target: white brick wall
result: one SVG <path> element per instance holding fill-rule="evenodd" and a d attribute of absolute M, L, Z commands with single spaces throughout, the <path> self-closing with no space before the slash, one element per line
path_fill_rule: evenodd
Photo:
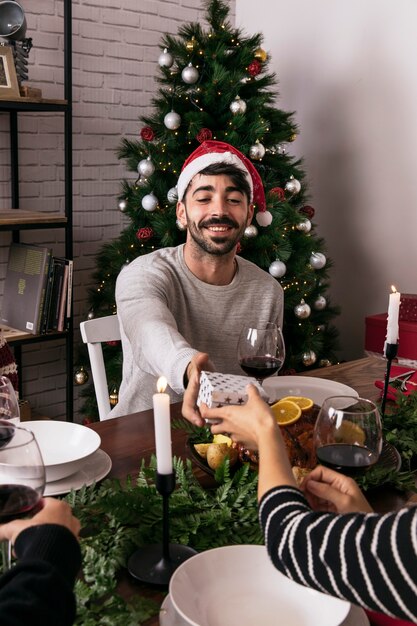
<path fill-rule="evenodd" d="M 75 329 L 87 315 L 86 290 L 92 283 L 91 273 L 95 266 L 94 256 L 103 242 L 117 236 L 123 225 L 123 215 L 117 210 L 117 198 L 122 178 L 130 175 L 115 155 L 122 137 L 135 137 L 139 130 L 138 117 L 146 112 L 156 88 L 154 79 L 162 33 L 176 34 L 179 26 L 185 22 L 201 20 L 204 14 L 201 0 L 73 0 L 73 79 L 74 247 L 74 299 Z M 21 114 L 20 119 L 21 208 L 50 211 L 63 207 L 63 115 L 40 114 Z M 63 20 L 63 4 L 61 0 L 21 0 L 28 23 L 27 36 L 33 37 L 33 48 L 30 53 L 29 85 L 41 88 L 45 98 L 63 98 Z M 24 395 L 34 408 L 52 417 L 62 417 L 65 412 L 65 355 L 62 341 L 32 345 L 24 348 Z M 8 114 L 0 113 L 0 208 L 10 208 Z M 22 240 L 53 246 L 55 255 L 64 255 L 60 230 L 22 232 Z M 11 237 L 9 233 L 0 233 L 0 294 Z M 79 335 L 76 331 L 75 343 L 79 343 Z"/>

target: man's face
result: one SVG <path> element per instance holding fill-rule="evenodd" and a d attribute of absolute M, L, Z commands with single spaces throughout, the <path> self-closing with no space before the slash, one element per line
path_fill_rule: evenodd
<path fill-rule="evenodd" d="M 197 174 L 191 182 L 182 202 L 178 202 L 177 209 L 177 217 L 188 228 L 187 241 L 191 240 L 204 252 L 218 256 L 230 253 L 234 248 L 243 235 L 245 229 L 250 223 L 253 216 L 253 208 L 249 204 L 248 199 L 244 192 L 237 189 L 231 179 L 225 175 L 208 176 Z"/>

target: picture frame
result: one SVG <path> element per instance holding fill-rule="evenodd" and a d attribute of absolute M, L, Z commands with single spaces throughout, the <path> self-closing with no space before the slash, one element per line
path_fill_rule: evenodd
<path fill-rule="evenodd" d="M 5 45 L 0 45 L 0 99 L 5 100 L 12 99 L 20 97 L 20 93 L 14 61 L 12 47 Z"/>

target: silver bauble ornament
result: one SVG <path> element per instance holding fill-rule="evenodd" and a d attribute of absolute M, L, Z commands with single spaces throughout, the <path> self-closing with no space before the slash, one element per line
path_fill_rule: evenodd
<path fill-rule="evenodd" d="M 285 189 L 289 194 L 294 195 L 295 195 L 300 192 L 301 188 L 301 184 L 298 180 L 293 177 L 295 176 L 290 176 L 290 180 L 286 183 L 285 188 Z"/>
<path fill-rule="evenodd" d="M 311 221 L 308 219 L 304 219 L 296 225 L 297 230 L 298 230 L 305 233 L 309 233 L 312 227 Z"/>
<path fill-rule="evenodd" d="M 164 49 L 164 50 L 159 57 L 158 60 L 160 67 L 164 67 L 169 68 L 173 65 L 174 60 L 172 55 L 169 53 L 167 49 Z"/>
<path fill-rule="evenodd" d="M 89 320 L 94 319 L 95 316 L 94 311 L 93 309 L 90 309 L 87 315 L 87 319 Z"/>
<path fill-rule="evenodd" d="M 187 228 L 186 224 L 183 224 L 178 218 L 176 221 L 176 225 L 179 231 L 185 231 Z"/>
<path fill-rule="evenodd" d="M 139 174 L 143 177 L 148 178 L 153 174 L 155 170 L 155 166 L 150 157 L 146 157 L 148 158 L 142 160 L 138 163 L 137 170 Z"/>
<path fill-rule="evenodd" d="M 280 155 L 285 155 L 287 152 L 287 148 L 286 144 L 281 143 L 276 146 L 276 153 Z"/>
<path fill-rule="evenodd" d="M 126 211 L 127 207 L 127 203 L 125 199 L 123 199 L 118 202 L 118 207 L 119 211 L 124 212 Z"/>
<path fill-rule="evenodd" d="M 183 81 L 187 84 L 193 84 L 197 82 L 199 78 L 199 73 L 197 69 L 191 64 L 193 63 L 189 63 L 189 65 L 185 67 L 182 71 L 181 76 Z"/>
<path fill-rule="evenodd" d="M 332 364 L 332 362 L 328 359 L 321 359 L 319 362 L 319 367 L 330 367 Z"/>
<path fill-rule="evenodd" d="M 236 97 L 231 103 L 229 108 L 233 115 L 242 114 L 246 113 L 247 106 L 245 101 L 243 100 L 238 96 L 236 96 Z"/>
<path fill-rule="evenodd" d="M 175 130 L 179 128 L 181 124 L 181 118 L 179 114 L 174 111 L 172 111 L 165 115 L 164 120 L 164 125 L 170 130 Z"/>
<path fill-rule="evenodd" d="M 310 265 L 315 269 L 322 269 L 326 264 L 327 259 L 326 259 L 325 255 L 319 252 L 313 252 L 310 257 Z"/>
<path fill-rule="evenodd" d="M 294 312 L 296 316 L 300 319 L 306 319 L 310 316 L 311 312 L 311 309 L 309 305 L 302 299 L 300 303 L 294 307 Z"/>
<path fill-rule="evenodd" d="M 270 212 L 266 210 L 267 211 L 259 211 L 256 215 L 256 220 L 259 225 L 263 227 L 265 227 L 269 226 L 272 222 L 273 217 L 271 213 Z"/>
<path fill-rule="evenodd" d="M 269 267 L 269 272 L 272 276 L 276 278 L 280 278 L 284 276 L 286 272 L 286 264 L 281 261 L 277 259 L 277 260 L 273 261 Z"/>
<path fill-rule="evenodd" d="M 314 351 L 310 350 L 311 351 L 304 352 L 302 356 L 302 361 L 305 366 L 309 366 L 313 365 L 316 361 L 317 357 Z"/>
<path fill-rule="evenodd" d="M 74 382 L 79 386 L 83 385 L 88 382 L 89 377 L 88 373 L 84 368 L 84 366 L 80 366 L 80 368 L 75 371 L 74 376 Z"/>
<path fill-rule="evenodd" d="M 145 211 L 152 212 L 157 209 L 158 203 L 158 198 L 152 193 L 146 195 L 142 198 L 142 202 L 141 203 Z"/>
<path fill-rule="evenodd" d="M 265 153 L 265 147 L 259 142 L 257 142 L 249 148 L 249 155 L 251 159 L 256 160 L 260 160 L 264 157 Z"/>
<path fill-rule="evenodd" d="M 245 228 L 244 232 L 244 236 L 247 238 L 253 238 L 257 236 L 258 235 L 258 231 L 255 225 L 251 224 Z"/>
<path fill-rule="evenodd" d="M 326 298 L 325 297 L 320 295 L 320 296 L 317 297 L 313 304 L 314 309 L 317 310 L 324 310 L 327 304 Z"/>
<path fill-rule="evenodd" d="M 167 198 L 169 203 L 173 204 L 177 202 L 178 200 L 178 192 L 177 187 L 171 187 L 167 193 Z"/>

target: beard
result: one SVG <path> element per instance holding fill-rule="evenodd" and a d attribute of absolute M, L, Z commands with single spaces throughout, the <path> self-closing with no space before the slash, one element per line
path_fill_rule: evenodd
<path fill-rule="evenodd" d="M 197 246 L 206 253 L 217 256 L 222 256 L 228 254 L 232 251 L 243 236 L 246 225 L 246 220 L 240 227 L 237 222 L 229 217 L 215 218 L 211 218 L 204 220 L 197 224 L 190 220 L 187 214 L 187 226 L 189 235 Z M 205 229 L 213 225 L 226 225 L 232 227 L 233 231 L 227 231 L 223 233 L 213 233 Z"/>

